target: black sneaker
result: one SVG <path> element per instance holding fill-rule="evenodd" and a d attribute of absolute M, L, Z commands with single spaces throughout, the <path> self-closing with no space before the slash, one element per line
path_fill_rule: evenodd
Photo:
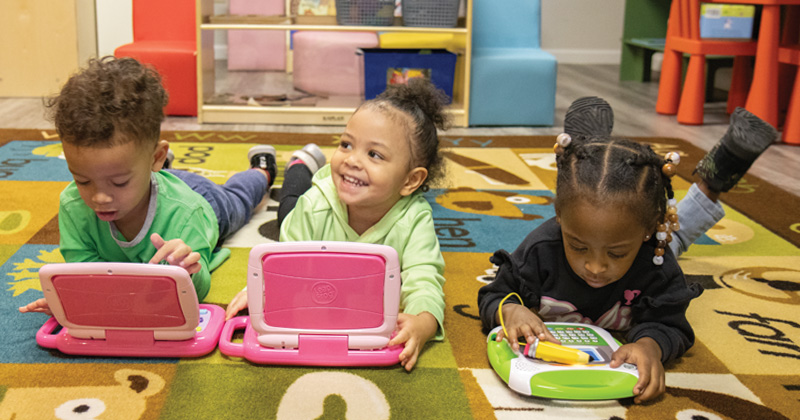
<path fill-rule="evenodd" d="M 694 171 L 706 182 L 710 189 L 719 192 L 726 192 L 734 187 L 754 162 L 777 138 L 777 131 L 769 124 L 740 106 L 731 114 L 729 128 L 721 139 L 700 161 Z"/>
<path fill-rule="evenodd" d="M 614 119 L 612 107 L 603 99 L 598 97 L 583 97 L 574 101 L 570 106 L 565 115 L 564 122 L 564 132 L 573 137 L 581 136 L 586 137 L 590 137 L 599 136 L 603 137 L 611 135 Z"/>
<path fill-rule="evenodd" d="M 266 145 L 256 145 L 249 149 L 248 154 L 248 158 L 251 168 L 258 168 L 266 171 L 269 175 L 269 185 L 271 186 L 274 182 L 277 173 L 276 152 L 273 146 Z"/>
<path fill-rule="evenodd" d="M 173 163 L 175 157 L 174 154 L 171 149 L 168 149 L 167 153 L 167 157 L 164 162 L 162 167 L 162 171 L 164 169 L 171 169 L 172 167 L 172 161 Z"/>

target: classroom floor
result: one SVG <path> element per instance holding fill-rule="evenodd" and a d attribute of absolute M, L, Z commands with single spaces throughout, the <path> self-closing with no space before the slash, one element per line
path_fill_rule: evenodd
<path fill-rule="evenodd" d="M 724 102 L 706 103 L 704 126 L 689 126 L 678 124 L 673 116 L 658 115 L 655 110 L 658 87 L 657 77 L 651 82 L 619 82 L 619 65 L 594 65 L 560 64 L 558 70 L 555 125 L 551 127 L 453 128 L 447 132 L 451 135 L 462 135 L 468 133 L 475 135 L 543 135 L 560 133 L 563 125 L 563 116 L 572 101 L 582 96 L 599 96 L 605 98 L 613 107 L 615 114 L 614 134 L 622 136 L 662 136 L 682 138 L 705 150 L 710 149 L 726 131 L 728 123 Z M 800 147 L 777 143 L 767 150 L 754 164 L 749 173 L 766 180 L 795 195 L 800 197 Z M 168 117 L 162 126 L 162 130 L 248 131 L 318 133 L 338 133 L 343 129 L 339 126 L 311 126 L 244 124 L 198 124 L 195 117 Z M 0 128 L 15 128 L 52 129 L 53 125 L 45 118 L 42 98 L 0 98 Z"/>

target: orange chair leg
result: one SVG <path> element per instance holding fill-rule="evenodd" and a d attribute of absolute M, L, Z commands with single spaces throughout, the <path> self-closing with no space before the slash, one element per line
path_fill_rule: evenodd
<path fill-rule="evenodd" d="M 706 61 L 704 55 L 691 55 L 690 60 L 685 79 L 677 116 L 677 121 L 682 124 L 695 125 L 699 125 L 703 124 L 704 114 L 705 90 L 705 67 Z"/>
<path fill-rule="evenodd" d="M 746 102 L 748 93 L 753 76 L 751 58 L 744 56 L 738 56 L 734 58 L 730 89 L 728 94 L 727 109 L 727 113 L 732 114 L 737 107 L 744 107 Z"/>
<path fill-rule="evenodd" d="M 800 65 L 795 79 L 791 100 L 788 107 L 782 137 L 782 141 L 787 144 L 800 145 Z"/>
<path fill-rule="evenodd" d="M 759 37 L 753 81 L 745 107 L 751 112 L 776 128 L 778 125 L 778 90 L 777 86 L 778 80 L 778 48 L 780 33 L 780 6 L 772 5 L 763 5 L 762 16 L 760 23 Z"/>
<path fill-rule="evenodd" d="M 682 60 L 682 53 L 669 49 L 665 49 L 663 56 L 656 107 L 656 112 L 662 114 L 671 115 L 675 115 L 678 110 L 679 101 L 681 97 L 681 82 Z"/>

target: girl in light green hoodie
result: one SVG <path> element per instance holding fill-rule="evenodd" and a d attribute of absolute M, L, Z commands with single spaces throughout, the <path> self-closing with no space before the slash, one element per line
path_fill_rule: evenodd
<path fill-rule="evenodd" d="M 397 251 L 400 258 L 402 276 L 401 299 L 396 335 L 388 345 L 406 344 L 398 359 L 407 371 L 412 369 L 424 344 L 431 339 L 443 340 L 444 294 L 444 263 L 435 231 L 431 207 L 422 194 L 441 174 L 442 165 L 437 128 L 445 129 L 444 94 L 425 79 L 412 79 L 408 85 L 394 85 L 376 98 L 361 105 L 350 118 L 329 165 L 316 169 L 325 164 L 325 157 L 316 145 L 308 145 L 296 154 L 286 167 L 279 212 L 280 241 L 302 241 L 315 240 L 361 242 L 389 245 Z M 246 291 L 241 291 L 227 307 L 227 318 L 231 317 L 247 306 Z"/>

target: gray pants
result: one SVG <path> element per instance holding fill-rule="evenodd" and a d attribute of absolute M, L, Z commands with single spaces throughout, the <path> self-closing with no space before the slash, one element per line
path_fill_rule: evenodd
<path fill-rule="evenodd" d="M 691 244 L 692 244 L 726 215 L 722 206 L 719 202 L 713 202 L 698 188 L 696 184 L 692 184 L 686 196 L 678 202 L 677 208 L 680 226 L 680 230 L 673 233 L 673 239 L 669 244 L 675 256 L 679 256 L 688 249 Z"/>

